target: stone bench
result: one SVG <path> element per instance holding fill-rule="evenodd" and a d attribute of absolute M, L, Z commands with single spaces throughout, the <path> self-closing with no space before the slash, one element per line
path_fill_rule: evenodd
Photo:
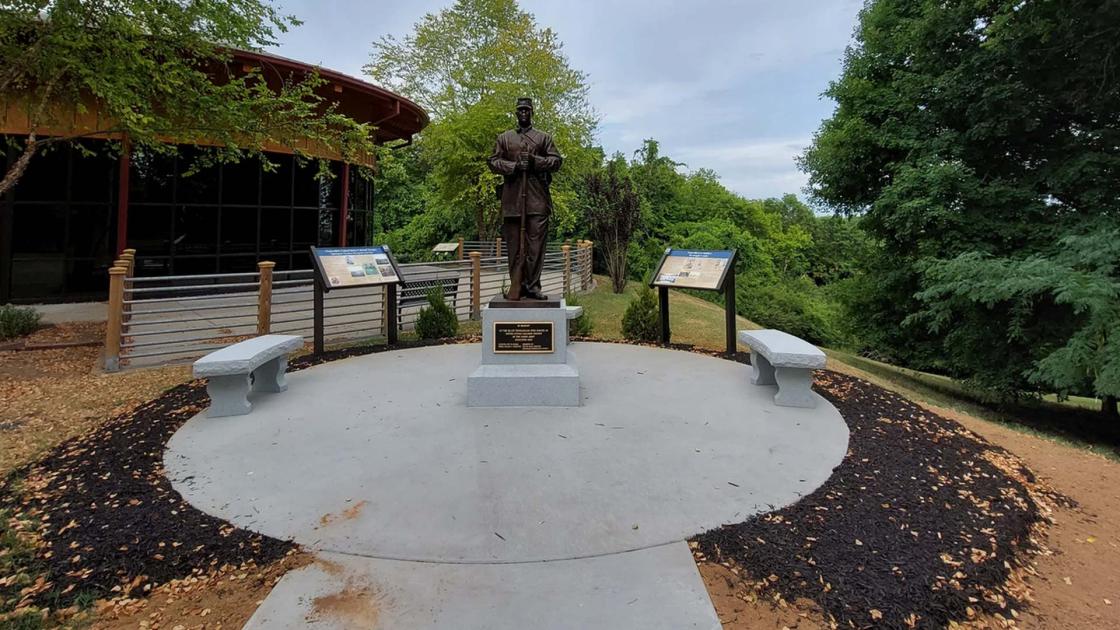
<path fill-rule="evenodd" d="M 571 338 L 570 327 L 571 321 L 579 317 L 583 314 L 583 306 L 569 306 L 565 304 L 566 314 L 566 318 L 568 325 L 566 329 L 567 331 L 567 343 L 571 344 Z"/>
<path fill-rule="evenodd" d="M 198 359 L 193 365 L 194 378 L 208 378 L 207 391 L 212 401 L 207 415 L 215 417 L 249 414 L 253 407 L 247 397 L 251 387 L 253 391 L 275 393 L 285 391 L 287 387 L 285 380 L 288 354 L 303 347 L 303 337 L 287 335 L 263 335 L 228 346 Z"/>
<path fill-rule="evenodd" d="M 812 391 L 812 370 L 825 367 L 826 355 L 815 346 L 797 337 L 778 330 L 741 330 L 738 334 L 738 341 L 751 347 L 751 362 L 753 370 L 751 382 L 756 385 L 778 385 L 778 391 L 774 398 L 775 405 L 812 408 L 816 406 L 817 400 Z"/>

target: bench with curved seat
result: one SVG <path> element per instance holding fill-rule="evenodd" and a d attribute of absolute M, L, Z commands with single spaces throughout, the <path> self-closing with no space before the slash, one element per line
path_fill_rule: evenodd
<path fill-rule="evenodd" d="M 287 390 L 285 378 L 288 354 L 303 347 L 303 337 L 291 335 L 262 335 L 226 347 L 198 359 L 193 365 L 194 378 L 208 378 L 207 391 L 211 399 L 208 415 L 212 417 L 243 415 L 251 412 L 252 405 L 248 398 L 249 391 L 276 393 Z"/>
<path fill-rule="evenodd" d="M 740 330 L 737 337 L 740 342 L 750 347 L 753 372 L 751 382 L 756 385 L 777 385 L 778 390 L 774 398 L 775 405 L 783 406 L 813 408 L 817 405 L 817 398 L 812 391 L 812 370 L 823 368 L 826 363 L 826 355 L 815 346 L 793 335 L 777 330 Z"/>

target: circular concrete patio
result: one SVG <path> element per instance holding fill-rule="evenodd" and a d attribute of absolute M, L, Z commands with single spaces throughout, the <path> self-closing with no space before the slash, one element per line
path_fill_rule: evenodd
<path fill-rule="evenodd" d="M 663 545 L 794 502 L 823 483 L 847 452 L 848 430 L 838 411 L 823 398 L 816 409 L 779 408 L 772 403 L 773 388 L 749 385 L 749 366 L 694 353 L 617 344 L 573 344 L 581 374 L 582 408 L 466 408 L 466 376 L 479 364 L 479 345 L 451 345 L 378 353 L 329 363 L 291 374 L 287 393 L 255 396 L 251 415 L 211 419 L 202 414 L 187 422 L 171 439 L 164 457 L 168 477 L 188 502 L 235 525 L 316 549 L 379 558 L 452 563 L 511 563 L 591 557 Z"/>

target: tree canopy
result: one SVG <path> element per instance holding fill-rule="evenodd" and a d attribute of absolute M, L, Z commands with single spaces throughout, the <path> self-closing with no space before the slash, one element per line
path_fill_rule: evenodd
<path fill-rule="evenodd" d="M 351 158 L 372 152 L 371 129 L 340 114 L 314 92 L 324 82 L 317 75 L 285 77 L 280 86 L 268 86 L 259 68 L 231 68 L 232 49 L 258 49 L 272 44 L 276 34 L 299 22 L 278 13 L 267 0 L 195 0 L 189 3 L 154 0 L 14 0 L 0 10 L 0 56 L 5 62 L 0 72 L 0 93 L 10 103 L 16 102 L 28 113 L 29 135 L 22 143 L 20 158 L 10 165 L 0 186 L 0 193 L 14 185 L 35 154 L 53 145 L 86 136 L 118 138 L 126 135 L 130 143 L 161 152 L 174 151 L 174 143 L 204 143 L 210 150 L 200 153 L 206 161 L 236 161 L 248 155 L 264 156 L 260 148 L 268 144 L 285 146 L 300 155 L 307 140 Z M 97 128 L 66 132 L 68 121 L 87 112 L 93 102 L 98 107 Z"/>
<path fill-rule="evenodd" d="M 432 184 L 429 202 L 431 212 L 441 215 L 444 226 L 462 226 L 473 220 L 473 231 L 480 236 L 493 236 L 501 216 L 494 188 L 500 181 L 485 165 L 498 133 L 515 125 L 512 113 L 517 97 L 527 96 L 534 99 L 534 125 L 552 134 L 566 161 L 553 183 L 554 220 L 563 230 L 575 227 L 574 182 L 596 159 L 589 146 L 598 120 L 588 101 L 586 75 L 570 67 L 554 31 L 538 27 L 533 17 L 519 8 L 514 0 L 459 0 L 449 8 L 425 16 L 416 25 L 413 32 L 402 39 L 388 36 L 375 43 L 373 55 L 365 70 L 375 80 L 418 102 L 432 114 L 432 124 L 422 133 L 418 143 L 419 158 L 427 163 Z"/>
<path fill-rule="evenodd" d="M 1002 0 L 927 2 L 872 0 L 862 11 L 854 45 L 846 52 L 843 75 L 826 91 L 839 105 L 802 159 L 816 199 L 842 212 L 864 214 L 861 225 L 883 243 L 882 258 L 870 264 L 876 282 L 867 284 L 868 342 L 899 362 L 944 371 L 1009 396 L 1043 386 L 1086 395 L 1114 395 L 1120 383 L 1104 358 L 1112 342 L 1094 332 L 1116 307 L 1115 269 L 1099 263 L 1108 252 L 1090 234 L 1111 232 L 1120 220 L 1120 71 L 1114 61 L 1120 41 L 1120 4 L 1106 0 L 1080 0 L 1025 2 Z M 1091 300 L 1070 296 L 1083 281 L 1097 288 Z M 1040 275 L 1016 279 L 1021 272 Z"/>

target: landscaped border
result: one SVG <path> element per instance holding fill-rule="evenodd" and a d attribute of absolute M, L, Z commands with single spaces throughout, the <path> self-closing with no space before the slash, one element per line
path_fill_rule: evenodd
<path fill-rule="evenodd" d="M 1022 583 L 1010 578 L 1023 561 L 1056 496 L 1048 492 L 1015 457 L 959 426 L 873 384 L 831 371 L 819 371 L 815 388 L 841 411 L 851 433 L 848 453 L 826 483 L 796 504 L 697 536 L 693 541 L 700 557 L 736 566 L 750 586 L 767 595 L 812 601 L 836 624 L 859 627 L 937 627 L 981 613 L 1012 616 L 1011 610 L 1022 606 Z M 45 578 L 31 584 L 0 584 L 0 598 L 26 606 L 61 607 L 82 599 L 141 594 L 148 587 L 208 571 L 276 561 L 296 545 L 236 528 L 187 504 L 162 473 L 164 445 L 180 426 L 207 406 L 207 396 L 201 381 L 178 386 L 87 434 L 63 443 L 42 460 L 17 471 L 0 486 L 0 508 L 9 511 L 10 526 L 34 541 L 39 551 L 34 561 Z M 429 342 L 352 348 L 295 358 L 292 371 L 347 357 L 433 345 Z M 729 356 L 686 346 L 673 347 L 746 362 L 745 353 Z M 455 339 L 437 343 L 469 343 L 475 339 Z"/>

